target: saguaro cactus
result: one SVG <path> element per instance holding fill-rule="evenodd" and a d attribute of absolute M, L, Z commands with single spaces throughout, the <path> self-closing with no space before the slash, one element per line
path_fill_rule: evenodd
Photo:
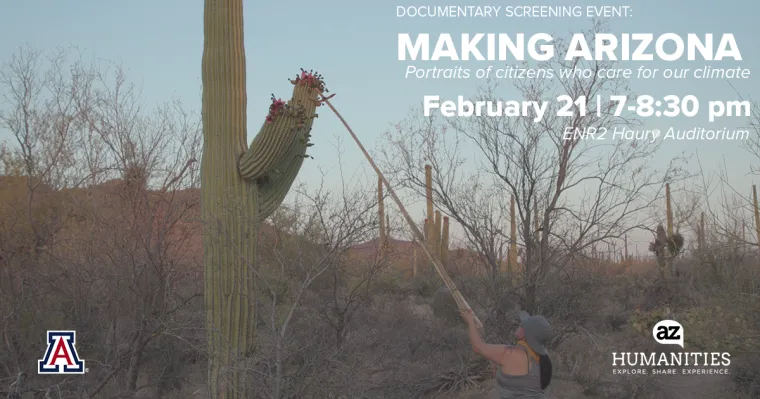
<path fill-rule="evenodd" d="M 628 244 L 627 233 L 624 237 L 624 248 L 623 259 L 624 265 L 623 269 L 624 273 L 628 273 L 630 272 L 631 264 L 631 260 L 629 257 L 628 248 Z"/>
<path fill-rule="evenodd" d="M 295 85 L 291 101 L 287 103 L 274 97 L 264 124 L 248 149 L 247 147 L 247 127 L 246 67 L 243 34 L 243 0 L 205 0 L 204 17 L 204 46 L 202 60 L 202 78 L 203 88 L 202 107 L 204 143 L 201 170 L 201 198 L 205 275 L 205 292 L 209 354 L 208 381 L 211 398 L 250 398 L 243 370 L 254 350 L 254 325 L 253 304 L 254 282 L 252 270 L 255 260 L 257 225 L 279 206 L 290 188 L 303 162 L 320 93 L 325 90 L 320 75 L 304 72 L 290 83 Z"/>
<path fill-rule="evenodd" d="M 670 190 L 669 183 L 665 183 L 666 195 L 666 210 L 667 232 L 667 236 L 672 238 L 673 234 L 673 216 L 671 204 L 671 195 Z"/>
<path fill-rule="evenodd" d="M 677 256 L 682 249 L 684 240 L 682 235 L 677 231 L 673 233 L 673 217 L 670 188 L 668 183 L 666 183 L 666 208 L 667 230 L 667 265 L 668 271 L 671 277 L 676 274 L 674 267 L 673 258 Z"/>
<path fill-rule="evenodd" d="M 683 247 L 684 240 L 682 235 L 678 232 L 673 233 L 673 216 L 671 204 L 671 197 L 669 184 L 667 182 L 665 186 L 666 196 L 666 214 L 667 232 L 660 223 L 656 230 L 655 241 L 650 243 L 649 250 L 655 253 L 658 265 L 660 268 L 660 275 L 662 279 L 676 275 L 673 264 L 673 260 L 680 252 Z"/>
<path fill-rule="evenodd" d="M 433 242 L 432 241 L 433 234 L 432 233 L 434 218 L 433 200 L 432 183 L 432 167 L 429 165 L 425 165 L 425 174 L 426 196 L 426 202 L 427 218 L 428 222 L 425 232 L 428 245 L 432 247 Z"/>
<path fill-rule="evenodd" d="M 659 224 L 656 230 L 655 241 L 650 243 L 649 250 L 655 254 L 660 273 L 660 278 L 664 280 L 668 277 L 666 273 L 667 271 L 666 264 L 668 256 L 667 256 L 666 252 L 668 237 L 666 232 L 662 225 L 663 224 Z"/>

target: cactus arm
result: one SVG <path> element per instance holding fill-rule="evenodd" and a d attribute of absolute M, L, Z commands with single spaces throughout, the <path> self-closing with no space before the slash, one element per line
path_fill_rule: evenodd
<path fill-rule="evenodd" d="M 266 179 L 261 179 L 258 184 L 259 196 L 259 204 L 258 219 L 263 220 L 270 216 L 282 202 L 286 196 L 299 172 L 304 159 L 308 143 L 309 130 L 305 125 L 304 127 L 295 129 L 295 138 L 278 163 L 274 164 Z"/>
<path fill-rule="evenodd" d="M 303 137 L 303 128 L 310 132 L 316 113 L 316 107 L 319 106 L 318 96 L 325 89 L 320 77 L 304 71 L 301 75 L 291 82 L 295 85 L 291 100 L 286 103 L 274 97 L 264 124 L 252 142 L 247 152 L 242 155 L 239 161 L 239 168 L 242 178 L 250 180 L 272 180 L 268 174 L 274 171 L 276 165 L 282 168 L 284 159 L 297 162 L 299 167 L 303 160 L 292 157 L 294 150 L 301 151 L 300 156 L 305 155 L 305 149 L 292 144 Z"/>
<path fill-rule="evenodd" d="M 288 148 L 295 138 L 295 128 L 290 118 L 282 118 L 279 121 L 269 124 L 264 125 L 255 137 L 248 150 L 241 158 L 239 164 L 241 176 L 246 179 L 251 180 L 257 180 L 265 176 L 271 169 L 276 162 L 284 156 Z"/>

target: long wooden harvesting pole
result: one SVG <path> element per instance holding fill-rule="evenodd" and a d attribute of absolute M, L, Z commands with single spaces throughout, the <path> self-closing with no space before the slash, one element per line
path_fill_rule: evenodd
<path fill-rule="evenodd" d="M 370 164 L 388 189 L 388 193 L 392 198 L 399 208 L 420 246 L 426 254 L 433 264 L 436 270 L 446 286 L 452 294 L 460 310 L 473 310 L 470 306 L 459 290 L 456 287 L 453 281 L 448 275 L 441 261 L 432 253 L 431 249 L 425 243 L 425 238 L 418 228 L 391 186 L 383 174 L 377 166 L 358 138 L 351 128 L 342 116 L 329 101 L 329 97 L 322 96 L 321 101 L 325 103 L 336 115 L 352 137 L 363 153 Z M 484 326 L 477 316 L 473 314 L 476 327 L 480 329 Z"/>
<path fill-rule="evenodd" d="M 432 180 L 432 168 L 429 164 L 425 166 L 425 178 L 426 196 L 427 222 L 424 227 L 424 232 L 427 244 L 432 247 L 434 244 L 433 236 L 434 224 L 434 208 L 433 203 Z"/>

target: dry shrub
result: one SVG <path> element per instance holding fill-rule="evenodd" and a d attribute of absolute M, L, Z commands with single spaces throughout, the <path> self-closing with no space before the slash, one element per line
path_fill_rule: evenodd
<path fill-rule="evenodd" d="M 452 364 L 445 368 L 429 376 L 423 380 L 422 385 L 426 387 L 424 394 L 434 397 L 439 397 L 441 395 L 464 391 L 475 388 L 482 382 L 491 376 L 487 361 L 481 358 L 474 358 L 470 357 L 464 358 L 460 357 L 458 363 Z"/>
<path fill-rule="evenodd" d="M 442 284 L 439 278 L 435 277 L 427 277 L 423 276 L 421 277 L 417 277 L 413 279 L 410 285 L 412 291 L 418 296 L 424 298 L 429 298 L 433 297 L 440 286 Z"/>
<path fill-rule="evenodd" d="M 745 395 L 750 398 L 756 398 L 760 397 L 760 357 L 755 352 L 755 355 L 751 357 L 747 361 L 738 363 L 733 371 L 733 379 L 736 386 L 736 391 L 737 395 Z"/>
<path fill-rule="evenodd" d="M 459 311 L 458 306 L 455 301 L 451 292 L 447 287 L 443 286 L 438 289 L 434 294 L 432 299 L 431 306 L 433 310 L 433 314 L 439 319 L 449 325 L 462 325 L 462 320 Z"/>
<path fill-rule="evenodd" d="M 690 345 L 707 350 L 722 350 L 730 352 L 734 355 L 760 353 L 760 337 L 757 333 L 760 328 L 760 297 L 757 292 L 760 287 L 760 277 L 754 270 L 757 266 L 758 259 L 755 255 L 738 257 L 733 254 L 723 254 L 717 251 L 707 259 L 690 259 L 691 271 L 687 278 L 677 279 L 667 285 L 661 284 L 662 290 L 667 292 L 672 300 L 671 306 L 675 319 L 682 323 L 686 332 L 685 339 Z"/>
<path fill-rule="evenodd" d="M 587 395 L 595 395 L 601 392 L 603 379 L 610 371 L 608 359 L 610 354 L 602 350 L 586 340 L 578 337 L 565 341 L 562 347 L 558 349 L 557 364 L 555 367 L 555 374 L 563 369 L 568 370 L 572 380 L 580 385 L 583 393 Z"/>
<path fill-rule="evenodd" d="M 538 309 L 535 313 L 545 316 L 551 323 L 555 333 L 548 346 L 550 349 L 558 346 L 565 340 L 590 327 L 597 328 L 600 323 L 600 316 L 613 301 L 612 297 L 605 294 L 605 290 L 607 277 L 588 272 L 580 268 L 572 268 L 556 274 L 547 279 L 538 302 Z"/>
<path fill-rule="evenodd" d="M 629 376 L 625 375 L 621 375 L 611 384 L 605 389 L 601 397 L 612 399 L 669 399 L 666 393 L 662 392 L 661 382 L 652 379 L 651 376 L 633 375 Z"/>

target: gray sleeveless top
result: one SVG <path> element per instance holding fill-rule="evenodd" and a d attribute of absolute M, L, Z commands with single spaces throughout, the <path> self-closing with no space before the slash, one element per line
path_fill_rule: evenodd
<path fill-rule="evenodd" d="M 513 376 L 504 374 L 499 366 L 496 376 L 498 387 L 498 399 L 545 399 L 545 393 L 541 390 L 540 377 L 540 367 L 528 354 L 530 364 L 529 371 L 526 375 Z M 525 348 L 518 346 L 524 350 Z"/>

